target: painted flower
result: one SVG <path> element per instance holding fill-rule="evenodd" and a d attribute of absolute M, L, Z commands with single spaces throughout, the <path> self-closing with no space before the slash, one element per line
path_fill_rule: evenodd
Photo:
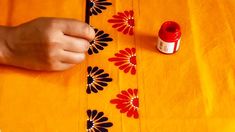
<path fill-rule="evenodd" d="M 107 6 L 113 5 L 111 4 L 113 3 L 106 1 L 108 0 L 90 0 L 89 4 L 90 10 L 90 16 L 94 15 L 98 15 L 98 14 L 102 13 L 102 10 L 105 10 Z"/>
<path fill-rule="evenodd" d="M 125 71 L 123 72 L 128 73 L 130 71 L 132 75 L 135 75 L 136 73 L 136 49 L 134 48 L 127 48 L 124 50 L 120 50 L 118 54 L 117 52 L 114 57 L 107 59 L 111 62 L 115 62 L 113 63 L 117 66 L 119 66 L 119 69 Z"/>
<path fill-rule="evenodd" d="M 110 78 L 108 73 L 104 73 L 104 70 L 102 69 L 100 69 L 96 66 L 92 68 L 90 65 L 87 69 L 88 74 L 87 79 L 87 88 L 86 92 L 89 94 L 91 94 L 91 92 L 96 93 L 100 90 L 103 90 L 105 86 L 108 86 L 108 82 L 111 82 L 112 80 L 112 78 Z"/>
<path fill-rule="evenodd" d="M 104 116 L 104 113 L 103 112 L 99 112 L 96 110 L 87 110 L 87 117 L 88 115 L 87 124 L 87 131 L 90 132 L 108 132 L 108 128 L 114 125 L 112 124 L 114 123 L 108 122 L 108 118 Z"/>
<path fill-rule="evenodd" d="M 139 105 L 139 100 L 137 95 L 138 91 L 138 89 L 133 89 L 129 88 L 129 89 L 125 91 L 126 90 L 121 91 L 121 93 L 117 94 L 117 99 L 113 99 L 110 101 L 112 104 L 116 104 L 116 108 L 120 109 L 120 112 L 123 113 L 127 113 L 127 117 L 131 117 L 134 116 L 132 117 L 137 118 L 139 117 L 138 111 Z"/>
<path fill-rule="evenodd" d="M 113 26 L 112 27 L 117 29 L 119 32 L 123 32 L 125 34 L 133 35 L 134 33 L 133 28 L 134 30 L 134 15 L 133 17 L 134 13 L 132 9 L 131 11 L 125 11 L 122 13 L 123 12 L 118 12 L 118 14 L 117 15 L 113 15 L 113 18 L 108 20 L 108 22 L 113 24 Z"/>
<path fill-rule="evenodd" d="M 99 50 L 104 50 L 104 47 L 108 46 L 107 42 L 109 42 L 113 40 L 113 39 L 109 37 L 109 34 L 105 33 L 104 32 L 104 31 L 96 29 L 94 29 L 96 34 L 94 40 L 90 42 L 90 46 L 88 52 L 89 55 L 92 55 L 94 53 L 99 53 Z"/>

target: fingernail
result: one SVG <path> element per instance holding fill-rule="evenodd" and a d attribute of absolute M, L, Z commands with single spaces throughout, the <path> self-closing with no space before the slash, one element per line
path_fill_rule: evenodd
<path fill-rule="evenodd" d="M 95 37 L 95 33 L 94 28 L 91 27 L 93 26 L 88 25 L 90 26 L 90 30 L 89 28 L 90 32 L 89 30 L 91 36 L 91 40 L 93 40 Z"/>
<path fill-rule="evenodd" d="M 90 42 L 87 46 L 87 50 L 89 50 L 90 44 Z"/>

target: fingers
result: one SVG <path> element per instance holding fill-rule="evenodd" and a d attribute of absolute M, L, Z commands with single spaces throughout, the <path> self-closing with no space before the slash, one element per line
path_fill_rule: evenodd
<path fill-rule="evenodd" d="M 86 52 L 88 51 L 90 44 L 87 40 L 79 38 L 72 37 L 68 36 L 64 36 L 63 39 L 62 48 L 66 51 L 81 53 Z"/>
<path fill-rule="evenodd" d="M 93 40 L 95 36 L 95 32 L 94 29 L 87 24 L 83 22 L 73 19 L 57 19 L 58 22 L 62 31 L 65 35 L 72 36 L 76 37 L 83 38 L 89 41 Z"/>
<path fill-rule="evenodd" d="M 61 71 L 69 69 L 73 67 L 77 64 L 82 62 L 82 60 L 83 62 L 85 58 L 85 54 L 83 53 L 78 53 L 63 51 L 61 55 L 58 57 L 60 61 L 58 61 L 54 63 L 52 64 L 54 65 L 48 66 L 50 67 L 45 69 L 48 71 Z"/>
<path fill-rule="evenodd" d="M 55 67 L 50 68 L 52 69 L 48 69 L 45 71 L 63 71 L 71 68 L 75 66 L 75 64 L 64 63 L 62 62 L 58 62 Z"/>
<path fill-rule="evenodd" d="M 72 64 L 76 64 L 80 63 L 85 60 L 85 54 L 83 53 L 77 53 L 73 52 L 61 51 L 59 58 L 61 58 L 59 60 L 64 63 Z"/>
<path fill-rule="evenodd" d="M 61 63 L 60 68 L 60 69 L 57 70 L 60 71 L 61 71 L 69 69 L 75 66 L 75 64 Z"/>

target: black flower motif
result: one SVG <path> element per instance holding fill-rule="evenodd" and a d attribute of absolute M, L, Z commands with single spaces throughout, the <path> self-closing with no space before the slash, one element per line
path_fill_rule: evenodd
<path fill-rule="evenodd" d="M 110 83 L 112 80 L 112 78 L 109 78 L 109 74 L 108 73 L 104 73 L 104 70 L 102 69 L 97 68 L 99 67 L 93 67 L 93 69 L 90 65 L 87 69 L 88 74 L 87 81 L 87 89 L 86 91 L 89 95 L 92 92 L 96 93 L 100 90 L 103 90 L 103 87 L 107 86 L 109 81 Z"/>
<path fill-rule="evenodd" d="M 88 119 L 87 120 L 87 131 L 90 132 L 108 132 L 108 129 L 106 128 L 113 126 L 113 123 L 109 122 L 108 123 L 108 118 L 104 116 L 104 113 L 103 112 L 99 112 L 96 110 L 87 110 Z"/>
<path fill-rule="evenodd" d="M 89 6 L 90 8 L 90 16 L 95 15 L 97 15 L 103 12 L 101 11 L 107 9 L 106 6 L 108 6 L 112 5 L 112 3 L 107 1 L 108 0 L 90 0 Z"/>
<path fill-rule="evenodd" d="M 104 47 L 108 46 L 107 42 L 109 42 L 113 40 L 113 39 L 108 36 L 110 35 L 106 33 L 105 34 L 103 30 L 94 29 L 96 34 L 94 40 L 90 42 L 90 46 L 88 52 L 89 55 L 92 55 L 94 53 L 99 53 L 99 50 L 103 50 L 104 48 Z"/>

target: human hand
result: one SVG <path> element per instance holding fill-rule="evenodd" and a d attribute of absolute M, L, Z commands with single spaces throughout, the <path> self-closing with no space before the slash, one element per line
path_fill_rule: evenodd
<path fill-rule="evenodd" d="M 4 39 L 4 44 L 0 57 L 0 62 L 7 65 L 11 65 L 15 66 L 34 70 L 55 71 L 59 71 L 67 69 L 72 67 L 76 64 L 82 62 L 85 58 L 85 53 L 89 48 L 89 42 L 95 37 L 95 33 L 93 29 L 87 24 L 77 20 L 73 19 L 47 18 L 39 18 L 15 27 L 8 28 L 4 34 L 2 38 Z"/>

